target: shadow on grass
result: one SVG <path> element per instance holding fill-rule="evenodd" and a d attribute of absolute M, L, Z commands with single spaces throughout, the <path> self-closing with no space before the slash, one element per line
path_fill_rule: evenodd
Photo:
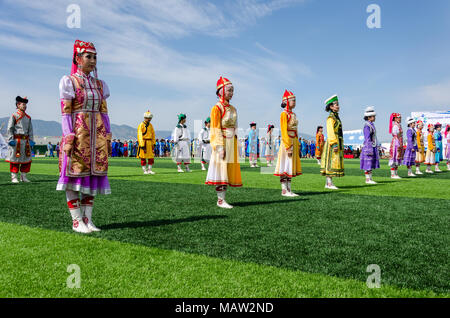
<path fill-rule="evenodd" d="M 193 222 L 211 219 L 223 219 L 229 217 L 224 215 L 209 215 L 205 216 L 194 216 L 181 219 L 167 219 L 147 221 L 140 221 L 132 222 L 116 223 L 104 225 L 100 228 L 105 231 L 109 230 L 118 229 L 130 228 L 151 227 L 162 226 L 181 223 Z"/>
<path fill-rule="evenodd" d="M 294 202 L 305 201 L 310 200 L 307 198 L 298 197 L 294 199 L 292 197 L 291 199 L 287 198 L 283 200 L 262 201 L 239 202 L 233 202 L 232 205 L 235 206 L 240 207 L 244 207 L 258 205 L 278 204 L 281 203 L 290 203 Z"/>

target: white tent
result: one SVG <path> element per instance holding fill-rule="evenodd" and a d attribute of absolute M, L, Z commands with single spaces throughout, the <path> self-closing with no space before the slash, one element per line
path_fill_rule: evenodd
<path fill-rule="evenodd" d="M 2 159 L 6 158 L 8 151 L 8 147 L 6 142 L 1 133 L 0 135 L 0 158 Z"/>

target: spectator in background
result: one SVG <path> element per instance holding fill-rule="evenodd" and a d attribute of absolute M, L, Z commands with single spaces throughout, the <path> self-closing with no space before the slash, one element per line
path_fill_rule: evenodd
<path fill-rule="evenodd" d="M 54 156 L 53 146 L 50 141 L 47 146 L 48 154 L 49 157 L 54 157 Z"/>
<path fill-rule="evenodd" d="M 57 157 L 59 158 L 60 150 L 60 143 L 58 142 L 55 148 L 55 149 L 57 153 Z"/>

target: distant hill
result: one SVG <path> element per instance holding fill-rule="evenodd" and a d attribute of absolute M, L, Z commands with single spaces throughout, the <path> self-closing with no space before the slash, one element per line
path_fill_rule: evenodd
<path fill-rule="evenodd" d="M 34 133 L 36 137 L 57 137 L 61 136 L 62 132 L 61 127 L 61 123 L 54 121 L 47 121 L 36 119 L 32 119 Z M 128 140 L 137 138 L 137 126 L 136 128 L 126 125 L 121 125 L 111 124 L 111 128 L 114 139 Z M 4 136 L 6 133 L 7 125 L 10 117 L 5 117 L 0 119 L 0 128 L 4 124 L 3 128 L 1 132 Z M 158 139 L 162 138 L 166 138 L 171 135 L 171 131 L 160 131 L 156 130 L 155 133 Z"/>
<path fill-rule="evenodd" d="M 61 128 L 61 124 L 55 121 L 48 121 L 36 119 L 32 119 L 34 133 L 36 137 L 59 137 L 62 133 Z M 130 139 L 135 140 L 137 137 L 137 126 L 136 128 L 126 125 L 121 125 L 111 124 L 111 128 L 114 139 L 128 140 Z M 165 138 L 171 138 L 172 131 L 158 130 L 155 133 L 157 139 Z M 3 128 L 0 132 L 5 136 L 9 117 L 5 117 L 0 119 L 0 128 L 4 124 Z M 305 138 L 309 140 L 313 140 L 316 138 L 310 134 L 299 133 L 300 138 Z M 192 135 L 194 133 L 191 131 Z"/>

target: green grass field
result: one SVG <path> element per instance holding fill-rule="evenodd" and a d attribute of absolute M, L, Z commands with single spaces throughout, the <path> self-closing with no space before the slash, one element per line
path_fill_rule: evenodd
<path fill-rule="evenodd" d="M 137 159 L 121 158 L 111 159 L 109 176 L 113 195 L 96 197 L 93 220 L 102 232 L 84 235 L 73 232 L 64 193 L 55 190 L 58 173 L 57 160 L 42 158 L 33 161 L 29 184 L 10 184 L 9 164 L 0 161 L 1 210 L 0 215 L 0 297 L 449 297 L 450 207 L 450 171 L 406 179 L 406 167 L 400 168 L 401 180 L 391 180 L 386 160 L 382 162 L 382 169 L 373 172 L 378 185 L 366 185 L 357 160 L 345 161 L 346 177 L 334 180 L 340 191 L 326 190 L 316 161 L 302 159 L 303 175 L 293 179 L 293 190 L 300 195 L 297 199 L 281 197 L 278 178 L 242 164 L 243 188 L 228 190 L 227 201 L 236 207 L 228 211 L 217 207 L 214 188 L 203 185 L 206 175 L 199 164 L 192 164 L 193 173 L 179 174 L 170 159 L 157 159 L 154 168 L 156 175 L 143 175 Z M 381 288 L 367 288 L 366 281 L 369 275 L 366 269 L 369 264 L 377 264 L 381 270 Z M 81 288 L 68 288 L 66 282 L 69 274 L 66 267 L 76 263 L 81 269 Z"/>

